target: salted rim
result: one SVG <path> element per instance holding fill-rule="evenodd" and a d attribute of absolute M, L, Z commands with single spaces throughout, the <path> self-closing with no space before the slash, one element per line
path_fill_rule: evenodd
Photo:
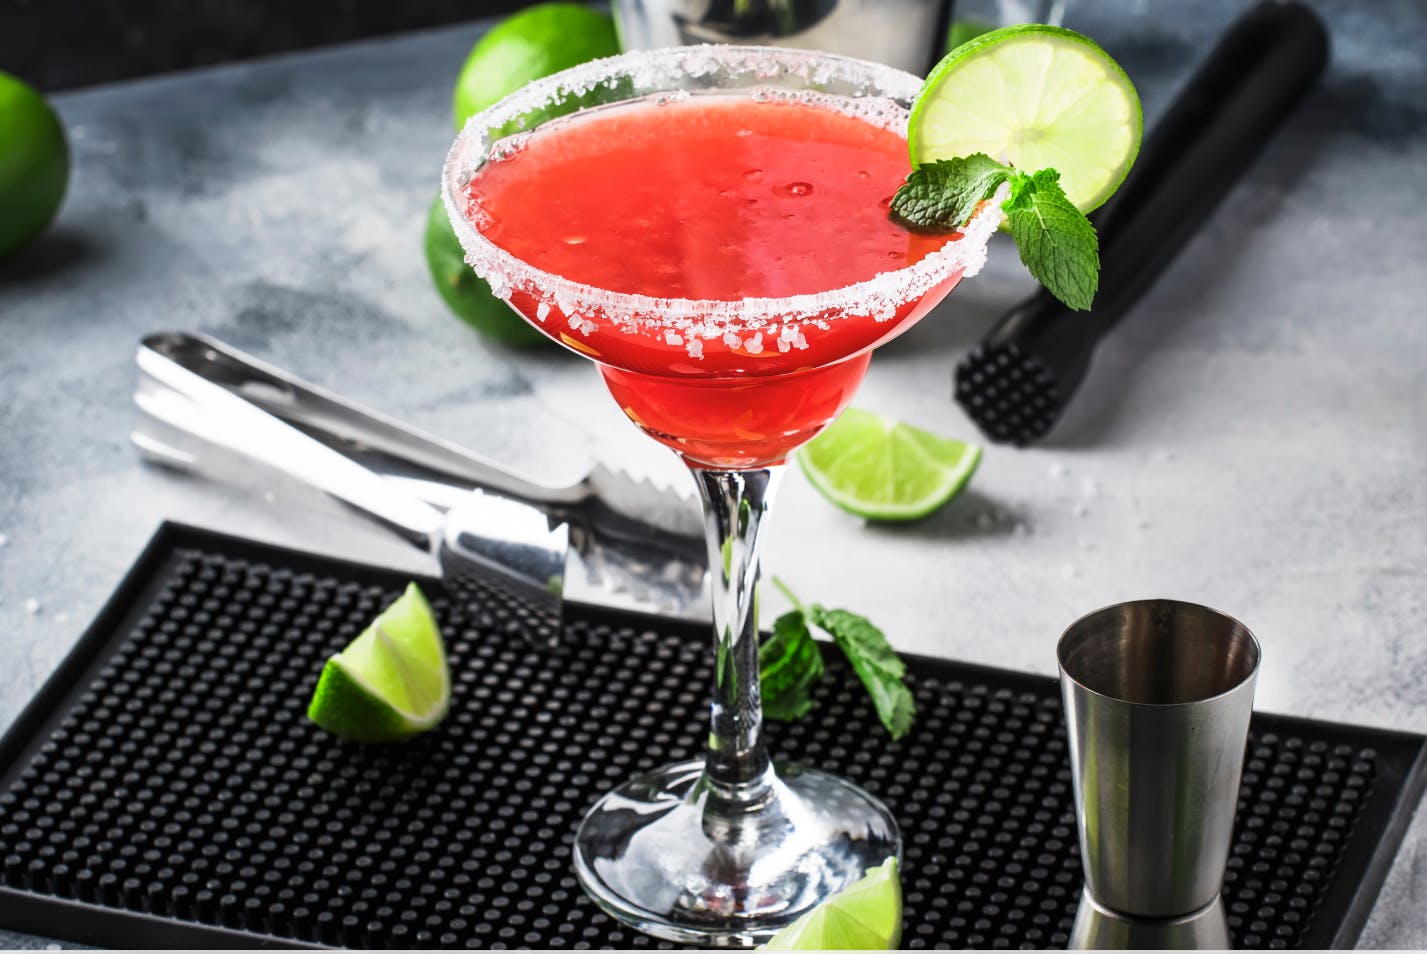
<path fill-rule="evenodd" d="M 826 321 L 851 313 L 889 319 L 898 307 L 958 274 L 971 278 L 985 264 L 987 244 L 1000 223 L 1002 194 L 984 204 L 961 231 L 961 237 L 911 265 L 828 291 L 787 296 L 728 299 L 664 298 L 600 288 L 547 272 L 520 258 L 483 235 L 465 215 L 463 191 L 496 142 L 484 134 L 530 112 L 628 77 L 647 89 L 639 98 L 658 96 L 657 83 L 707 75 L 722 68 L 771 80 L 789 75 L 814 85 L 839 80 L 858 92 L 840 96 L 850 101 L 866 96 L 892 106 L 904 136 L 910 105 L 920 91 L 922 79 L 887 65 L 833 54 L 777 47 L 722 45 L 698 45 L 632 52 L 595 60 L 535 81 L 469 118 L 454 142 L 443 165 L 441 192 L 447 213 L 466 254 L 465 261 L 506 301 L 516 288 L 557 307 L 576 325 L 576 318 L 598 315 L 629 331 L 635 327 L 715 338 L 735 328 L 756 329 L 775 322 Z M 796 98 L 797 91 L 747 85 L 729 91 L 757 95 L 761 89 L 780 99 Z M 893 126 L 873 115 L 861 117 L 891 130 Z M 669 93 L 689 92 L 677 86 Z"/>

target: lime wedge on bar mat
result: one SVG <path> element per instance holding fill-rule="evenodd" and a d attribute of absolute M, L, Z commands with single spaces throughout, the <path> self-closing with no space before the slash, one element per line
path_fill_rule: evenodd
<path fill-rule="evenodd" d="M 362 742 L 383 742 L 404 739 L 436 726 L 449 709 L 450 680 L 442 638 L 428 601 L 414 583 L 341 652 L 327 659 L 308 710 L 309 718 L 323 728 L 344 739 Z"/>
<path fill-rule="evenodd" d="M 850 408 L 798 452 L 798 461 L 811 483 L 833 503 L 854 514 L 872 520 L 911 520 L 923 517 L 942 506 L 964 486 L 981 459 L 980 446 L 946 438 L 864 410 Z"/>
<path fill-rule="evenodd" d="M 930 73 L 910 115 L 908 139 L 913 165 L 982 153 L 1027 172 L 1050 168 L 1058 170 L 1067 197 L 1084 213 L 1098 207 L 1117 189 L 1138 154 L 1142 133 L 1142 113 L 1137 93 L 1123 69 L 1090 39 L 1067 29 L 1038 24 L 1023 24 L 994 30 L 969 40 L 948 54 Z"/>
<path fill-rule="evenodd" d="M 900 944 L 902 917 L 902 902 L 897 859 L 893 857 L 886 860 L 881 866 L 870 869 L 862 879 L 824 901 L 773 936 L 762 948 L 769 950 L 895 950 Z"/>

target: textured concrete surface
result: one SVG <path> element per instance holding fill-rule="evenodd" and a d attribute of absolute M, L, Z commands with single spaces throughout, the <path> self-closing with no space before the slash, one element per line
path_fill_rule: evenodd
<path fill-rule="evenodd" d="M 1058 633 L 1082 612 L 1119 599 L 1159 594 L 1208 603 L 1243 618 L 1264 642 L 1259 708 L 1427 732 L 1427 331 L 1422 318 L 1427 252 L 1427 116 L 1422 107 L 1427 14 L 1410 0 L 1369 5 L 1321 4 L 1336 36 L 1335 61 L 1328 81 L 1099 355 L 1087 385 L 1047 447 L 1026 451 L 991 447 L 969 492 L 923 523 L 873 528 L 831 507 L 796 473 L 785 482 L 767 562 L 805 596 L 870 614 L 903 649 L 1052 674 Z M 0 265 L 0 726 L 8 724 L 70 647 L 160 520 L 176 519 L 415 569 L 421 561 L 363 525 L 274 486 L 238 493 L 144 468 L 126 441 L 134 343 L 162 327 L 203 330 L 361 400 L 551 478 L 575 473 L 597 454 L 679 483 L 679 467 L 619 415 L 586 363 L 559 355 L 515 355 L 486 344 L 446 313 L 429 285 L 419 247 L 422 225 L 450 137 L 447 90 L 480 25 L 65 95 L 57 99 L 76 152 L 73 188 L 54 231 L 22 258 Z M 973 436 L 973 428 L 949 399 L 951 367 L 962 349 L 1029 286 L 1010 246 L 995 247 L 988 269 L 912 332 L 879 354 L 857 403 L 950 435 Z M 1071 4 L 1070 24 L 1099 37 L 1141 83 L 1150 122 L 1238 5 L 1220 2 L 1182 11 L 1125 0 L 1112 4 Z M 1427 947 L 1427 812 L 1404 844 L 1362 941 L 1369 946 Z"/>

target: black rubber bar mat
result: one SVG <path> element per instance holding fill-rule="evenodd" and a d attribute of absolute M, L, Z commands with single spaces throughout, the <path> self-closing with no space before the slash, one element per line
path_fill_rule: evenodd
<path fill-rule="evenodd" d="M 585 809 L 604 791 L 642 769 L 697 754 L 704 730 L 710 654 L 701 628 L 666 620 L 590 610 L 553 653 L 526 648 L 503 606 L 458 607 L 425 580 L 446 634 L 454 678 L 452 712 L 437 730 L 405 744 L 375 747 L 338 742 L 305 720 L 305 705 L 325 657 L 354 636 L 408 581 L 392 572 L 166 524 L 89 630 L 0 744 L 0 925 L 13 929 L 108 946 L 653 947 L 661 943 L 617 925 L 582 896 L 572 874 L 568 843 Z M 797 724 L 771 727 L 774 752 L 843 774 L 885 799 L 903 825 L 906 947 L 1052 947 L 1065 945 L 1081 885 L 1059 693 L 1052 679 L 922 658 L 908 659 L 920 715 L 910 736 L 890 744 L 847 667 L 831 652 L 814 715 Z M 1346 947 L 1361 928 L 1424 785 L 1423 737 L 1259 714 L 1255 716 L 1225 891 L 1234 938 L 1243 947 Z"/>

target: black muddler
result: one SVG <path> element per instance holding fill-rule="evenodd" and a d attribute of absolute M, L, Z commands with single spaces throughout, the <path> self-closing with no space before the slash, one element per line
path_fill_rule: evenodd
<path fill-rule="evenodd" d="M 1156 125 L 1122 187 L 1094 217 L 1102 253 L 1099 291 L 1090 312 L 1073 312 L 1043 289 L 1008 311 L 955 369 L 955 398 L 990 441 L 1026 446 L 1042 438 L 1056 423 L 1084 377 L 1096 345 L 1163 272 L 1295 108 L 1313 88 L 1328 62 L 1329 41 L 1323 22 L 1306 6 L 1292 0 L 1267 0 L 1251 8 L 1234 23 Z"/>

